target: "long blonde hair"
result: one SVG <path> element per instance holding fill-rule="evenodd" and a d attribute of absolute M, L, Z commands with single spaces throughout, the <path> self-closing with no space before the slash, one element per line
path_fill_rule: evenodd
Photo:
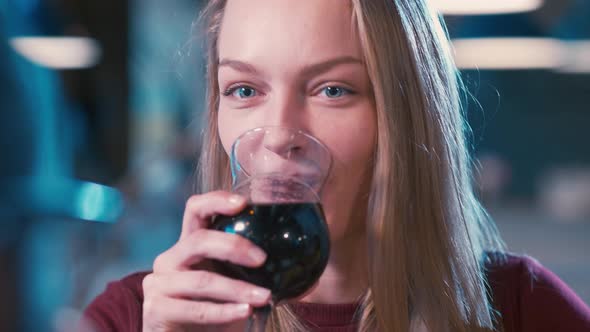
<path fill-rule="evenodd" d="M 357 26 L 364 53 L 364 59 L 372 85 L 377 116 L 377 141 L 367 220 L 369 287 L 359 310 L 359 331 L 415 331 L 425 328 L 429 331 L 492 331 L 498 329 L 488 296 L 484 267 L 486 250 L 500 251 L 504 248 L 495 228 L 473 194 L 470 160 L 466 142 L 468 131 L 460 102 L 461 86 L 456 67 L 452 60 L 447 35 L 438 17 L 423 0 L 350 0 L 354 22 Z M 208 111 L 198 172 L 201 192 L 229 188 L 230 178 L 228 158 L 221 145 L 218 134 L 217 121 L 219 98 L 217 75 L 218 60 L 217 41 L 226 0 L 210 0 L 201 16 L 207 35 Z M 277 309 L 271 317 L 272 331 L 292 331 L 304 328 L 286 305 Z"/>

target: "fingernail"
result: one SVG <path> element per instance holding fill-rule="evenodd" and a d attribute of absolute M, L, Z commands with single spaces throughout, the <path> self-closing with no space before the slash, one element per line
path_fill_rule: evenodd
<path fill-rule="evenodd" d="M 255 301 L 267 301 L 271 293 L 270 290 L 258 288 L 251 290 L 250 295 L 251 299 Z"/>
<path fill-rule="evenodd" d="M 240 205 L 242 204 L 244 199 L 241 196 L 237 195 L 231 195 L 228 199 L 229 202 L 234 205 Z"/>
<path fill-rule="evenodd" d="M 250 306 L 249 304 L 239 304 L 237 305 L 236 306 L 236 313 L 241 316 L 249 316 Z"/>
<path fill-rule="evenodd" d="M 251 258 L 254 263 L 261 263 L 265 261 L 267 256 L 265 252 L 258 248 L 251 248 L 248 252 L 248 256 Z"/>

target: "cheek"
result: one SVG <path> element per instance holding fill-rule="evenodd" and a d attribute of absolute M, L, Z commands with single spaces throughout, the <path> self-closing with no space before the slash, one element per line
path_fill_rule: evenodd
<path fill-rule="evenodd" d="M 339 139 L 338 148 L 335 153 L 336 154 L 335 159 L 345 166 L 350 165 L 367 164 L 372 156 L 375 146 L 374 132 L 369 127 L 365 127 L 365 130 L 358 128 L 359 130 L 349 131 Z"/>
<path fill-rule="evenodd" d="M 224 111 L 221 107 L 218 113 L 218 119 L 217 124 L 218 126 L 219 136 L 225 151 L 229 155 L 233 143 L 237 138 L 244 130 L 242 122 L 233 117 L 229 115 L 229 112 Z"/>
<path fill-rule="evenodd" d="M 334 166 L 341 168 L 357 168 L 361 165 L 367 164 L 371 159 L 376 146 L 376 125 L 372 112 L 362 112 L 362 116 L 357 116 L 332 125 L 329 131 L 323 139 L 332 152 L 334 161 Z"/>
<path fill-rule="evenodd" d="M 332 195 L 336 194 L 343 201 L 349 201 L 365 194 L 365 184 L 370 183 L 371 168 L 374 151 L 375 141 L 372 135 L 367 132 L 358 131 L 354 136 L 342 135 L 347 137 L 339 140 L 338 145 L 340 146 L 334 148 L 333 156 L 334 160 L 333 168 L 326 189 Z"/>
<path fill-rule="evenodd" d="M 325 189 L 325 193 L 329 196 L 337 195 L 339 200 L 346 201 L 353 199 L 356 195 L 361 194 L 359 190 L 362 186 L 370 181 L 370 168 L 372 164 L 373 156 L 376 146 L 376 125 L 375 112 L 373 108 L 368 106 L 347 117 L 343 116 L 337 121 L 332 121 L 329 130 L 324 130 L 321 137 L 331 150 L 333 159 L 333 165 L 330 177 Z"/>
<path fill-rule="evenodd" d="M 359 231 L 364 225 L 363 221 L 366 213 L 366 201 L 370 188 L 372 158 L 376 147 L 376 124 L 372 115 L 365 113 L 364 117 L 357 117 L 338 128 L 329 137 L 325 137 L 326 143 L 332 151 L 334 163 L 330 177 L 324 188 L 322 195 L 322 202 L 324 206 L 332 240 L 337 240 L 349 233 Z"/>

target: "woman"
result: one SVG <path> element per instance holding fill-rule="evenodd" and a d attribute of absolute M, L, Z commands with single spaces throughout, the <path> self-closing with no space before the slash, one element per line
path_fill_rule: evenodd
<path fill-rule="evenodd" d="M 328 146 L 334 158 L 334 167 L 321 197 L 330 229 L 332 249 L 329 263 L 317 286 L 301 299 L 276 309 L 271 318 L 272 331 L 308 330 L 319 331 L 590 331 L 590 311 L 560 280 L 529 258 L 500 254 L 504 246 L 472 193 L 464 120 L 459 109 L 459 84 L 442 25 L 422 0 L 279 0 L 212 0 L 203 15 L 208 35 L 209 114 L 200 166 L 201 192 L 187 201 L 180 240 L 155 260 L 152 273 L 139 273 L 112 284 L 86 310 L 86 316 L 103 331 L 177 331 L 192 327 L 196 331 L 241 331 L 252 308 L 267 304 L 270 291 L 224 277 L 206 268 L 208 259 L 226 260 L 246 266 L 260 266 L 266 254 L 241 237 L 206 229 L 212 215 L 237 213 L 246 205 L 244 198 L 227 193 L 229 187 L 228 150 L 236 136 L 249 129 L 265 125 L 282 125 L 307 130 Z"/>

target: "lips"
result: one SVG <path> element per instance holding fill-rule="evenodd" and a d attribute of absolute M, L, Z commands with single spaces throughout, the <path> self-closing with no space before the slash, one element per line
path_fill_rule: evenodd
<path fill-rule="evenodd" d="M 259 202 L 267 201 L 272 202 L 280 201 L 281 202 L 313 202 L 318 201 L 318 197 L 315 188 L 308 183 L 311 179 L 312 183 L 318 183 L 311 178 L 304 179 L 301 175 L 294 174 L 292 175 L 279 174 L 275 173 L 253 178 L 250 183 L 250 193 L 253 198 Z"/>

